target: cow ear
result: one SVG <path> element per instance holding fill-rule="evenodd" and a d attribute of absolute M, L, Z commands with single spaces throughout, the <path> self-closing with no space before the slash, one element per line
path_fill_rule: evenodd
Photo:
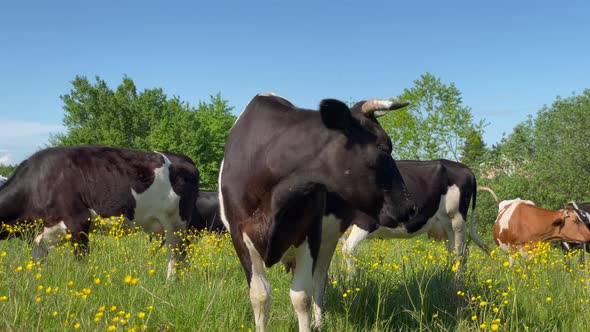
<path fill-rule="evenodd" d="M 561 229 L 565 224 L 565 218 L 560 218 L 556 220 L 551 224 L 555 227 L 559 227 Z"/>
<path fill-rule="evenodd" d="M 331 129 L 337 129 L 342 131 L 347 132 L 349 127 L 350 127 L 352 118 L 348 106 L 342 102 L 338 100 L 332 99 L 323 99 L 320 104 L 320 112 L 322 120 L 325 126 Z"/>

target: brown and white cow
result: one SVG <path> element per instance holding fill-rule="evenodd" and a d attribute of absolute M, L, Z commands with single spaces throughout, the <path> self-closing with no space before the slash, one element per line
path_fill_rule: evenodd
<path fill-rule="evenodd" d="M 494 194 L 498 207 L 498 214 L 494 226 L 493 234 L 494 240 L 500 249 L 511 254 L 518 252 L 525 252 L 534 247 L 537 242 L 563 241 L 581 243 L 590 241 L 590 231 L 586 225 L 578 216 L 571 205 L 559 210 L 551 210 L 538 207 L 531 201 L 518 199 L 499 201 Z M 509 261 L 513 263 L 512 255 Z"/>
<path fill-rule="evenodd" d="M 578 202 L 571 202 L 567 205 L 571 205 L 573 209 L 578 215 L 579 218 L 590 228 L 590 203 L 586 202 L 582 203 Z M 564 254 L 566 254 L 574 250 L 581 249 L 584 251 L 580 258 L 581 262 L 585 262 L 586 252 L 590 252 L 590 245 L 587 243 L 572 243 L 564 241 L 561 244 Z"/>
<path fill-rule="evenodd" d="M 48 148 L 36 153 L 20 164 L 4 186 L 0 187 L 0 223 L 11 225 L 18 221 L 43 220 L 43 231 L 34 240 L 33 259 L 40 260 L 48 253 L 48 249 L 69 233 L 78 255 L 88 251 L 88 236 L 92 217 L 98 215 L 107 217 L 123 215 L 132 226 L 139 226 L 149 233 L 165 233 L 165 240 L 168 246 L 168 277 L 173 276 L 175 263 L 184 258 L 182 235 L 191 216 L 198 192 L 199 174 L 195 165 L 191 159 L 183 155 L 98 146 Z"/>
<path fill-rule="evenodd" d="M 229 134 L 219 178 L 219 194 L 222 220 L 230 233 L 247 278 L 257 331 L 265 330 L 271 298 L 271 289 L 264 270 L 276 263 L 290 250 L 296 263 L 290 294 L 298 319 L 300 332 L 311 330 L 310 308 L 313 298 L 314 326 L 321 325 L 321 308 L 328 269 L 338 239 L 342 230 L 339 220 L 326 213 L 328 194 L 342 202 L 345 208 L 347 204 L 381 222 L 403 222 L 415 213 L 415 206 L 407 194 L 403 181 L 391 157 L 392 143 L 375 118 L 391 110 L 403 107 L 408 104 L 381 100 L 373 100 L 358 103 L 350 109 L 340 101 L 329 99 L 321 101 L 319 112 L 298 108 L 286 99 L 270 94 L 255 96 L 237 120 Z"/>

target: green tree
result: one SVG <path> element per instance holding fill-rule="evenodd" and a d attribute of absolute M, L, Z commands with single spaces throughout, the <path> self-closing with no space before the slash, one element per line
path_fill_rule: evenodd
<path fill-rule="evenodd" d="M 487 163 L 487 168 L 499 170 L 496 177 L 485 183 L 496 190 L 501 199 L 511 199 L 519 197 L 531 200 L 540 206 L 553 209 L 563 208 L 567 202 L 572 200 L 585 201 L 590 200 L 590 189 L 587 180 L 590 176 L 590 156 L 587 152 L 590 147 L 590 132 L 586 129 L 590 127 L 590 90 L 585 90 L 582 94 L 564 98 L 559 97 L 549 106 L 544 106 L 536 115 L 517 125 L 511 133 L 492 149 L 492 155 Z"/>
<path fill-rule="evenodd" d="M 475 122 L 471 113 L 471 109 L 462 103 L 461 94 L 453 83 L 446 84 L 431 74 L 427 72 L 414 82 L 414 86 L 405 90 L 397 99 L 411 102 L 407 108 L 396 111 L 391 114 L 380 119 L 380 122 L 392 140 L 394 158 L 403 159 L 429 159 L 444 158 L 459 161 L 464 153 L 466 140 L 477 136 L 481 137 L 485 125 L 484 121 Z"/>
<path fill-rule="evenodd" d="M 460 161 L 465 164 L 471 167 L 474 171 L 479 170 L 479 166 L 485 159 L 488 156 L 489 152 L 483 139 L 481 131 L 473 130 L 469 132 L 468 131 L 465 141 L 462 155 Z"/>
<path fill-rule="evenodd" d="M 0 175 L 3 176 L 8 177 L 13 173 L 17 166 L 18 165 L 8 165 L 0 164 Z"/>
<path fill-rule="evenodd" d="M 581 95 L 575 95 L 568 98 L 559 98 L 550 106 L 545 106 L 539 111 L 535 120 L 534 135 L 535 154 L 530 167 L 530 175 L 537 193 L 538 200 L 554 208 L 563 207 L 568 200 L 590 200 L 590 187 L 587 180 L 590 176 L 590 129 L 590 89 L 586 89 Z"/>
<path fill-rule="evenodd" d="M 68 94 L 61 96 L 65 113 L 63 121 L 66 133 L 51 135 L 50 144 L 56 146 L 68 146 L 86 144 L 95 144 L 124 147 L 136 149 L 168 151 L 185 154 L 193 159 L 201 171 L 201 188 L 211 189 L 216 187 L 217 174 L 222 157 L 225 140 L 235 118 L 231 113 L 232 107 L 218 94 L 210 97 L 210 102 L 200 102 L 196 108 L 176 97 L 168 98 L 161 88 L 147 89 L 139 93 L 132 79 L 126 76 L 115 91 L 109 88 L 106 82 L 97 76 L 93 85 L 86 77 L 78 76 L 72 82 L 73 87 Z"/>

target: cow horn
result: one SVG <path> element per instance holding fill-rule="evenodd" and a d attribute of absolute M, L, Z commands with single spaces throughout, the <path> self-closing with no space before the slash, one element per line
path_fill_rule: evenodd
<path fill-rule="evenodd" d="M 388 100 L 373 99 L 364 102 L 361 107 L 361 113 L 368 115 L 374 115 L 375 117 L 379 117 L 384 115 L 388 113 L 389 111 L 405 107 L 409 105 L 409 102 L 395 102 Z"/>

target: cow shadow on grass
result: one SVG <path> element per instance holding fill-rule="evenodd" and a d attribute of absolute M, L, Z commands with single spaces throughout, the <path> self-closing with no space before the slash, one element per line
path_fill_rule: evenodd
<path fill-rule="evenodd" d="M 465 318 L 462 313 L 468 304 L 465 298 L 456 293 L 464 288 L 463 283 L 450 269 L 418 270 L 408 271 L 402 279 L 399 273 L 385 274 L 381 272 L 372 271 L 365 271 L 349 279 L 343 277 L 341 285 L 329 284 L 326 290 L 325 312 L 329 321 L 345 319 L 337 323 L 351 327 L 355 330 L 370 330 L 389 331 L 434 329 L 435 330 L 455 330 L 461 320 Z"/>

